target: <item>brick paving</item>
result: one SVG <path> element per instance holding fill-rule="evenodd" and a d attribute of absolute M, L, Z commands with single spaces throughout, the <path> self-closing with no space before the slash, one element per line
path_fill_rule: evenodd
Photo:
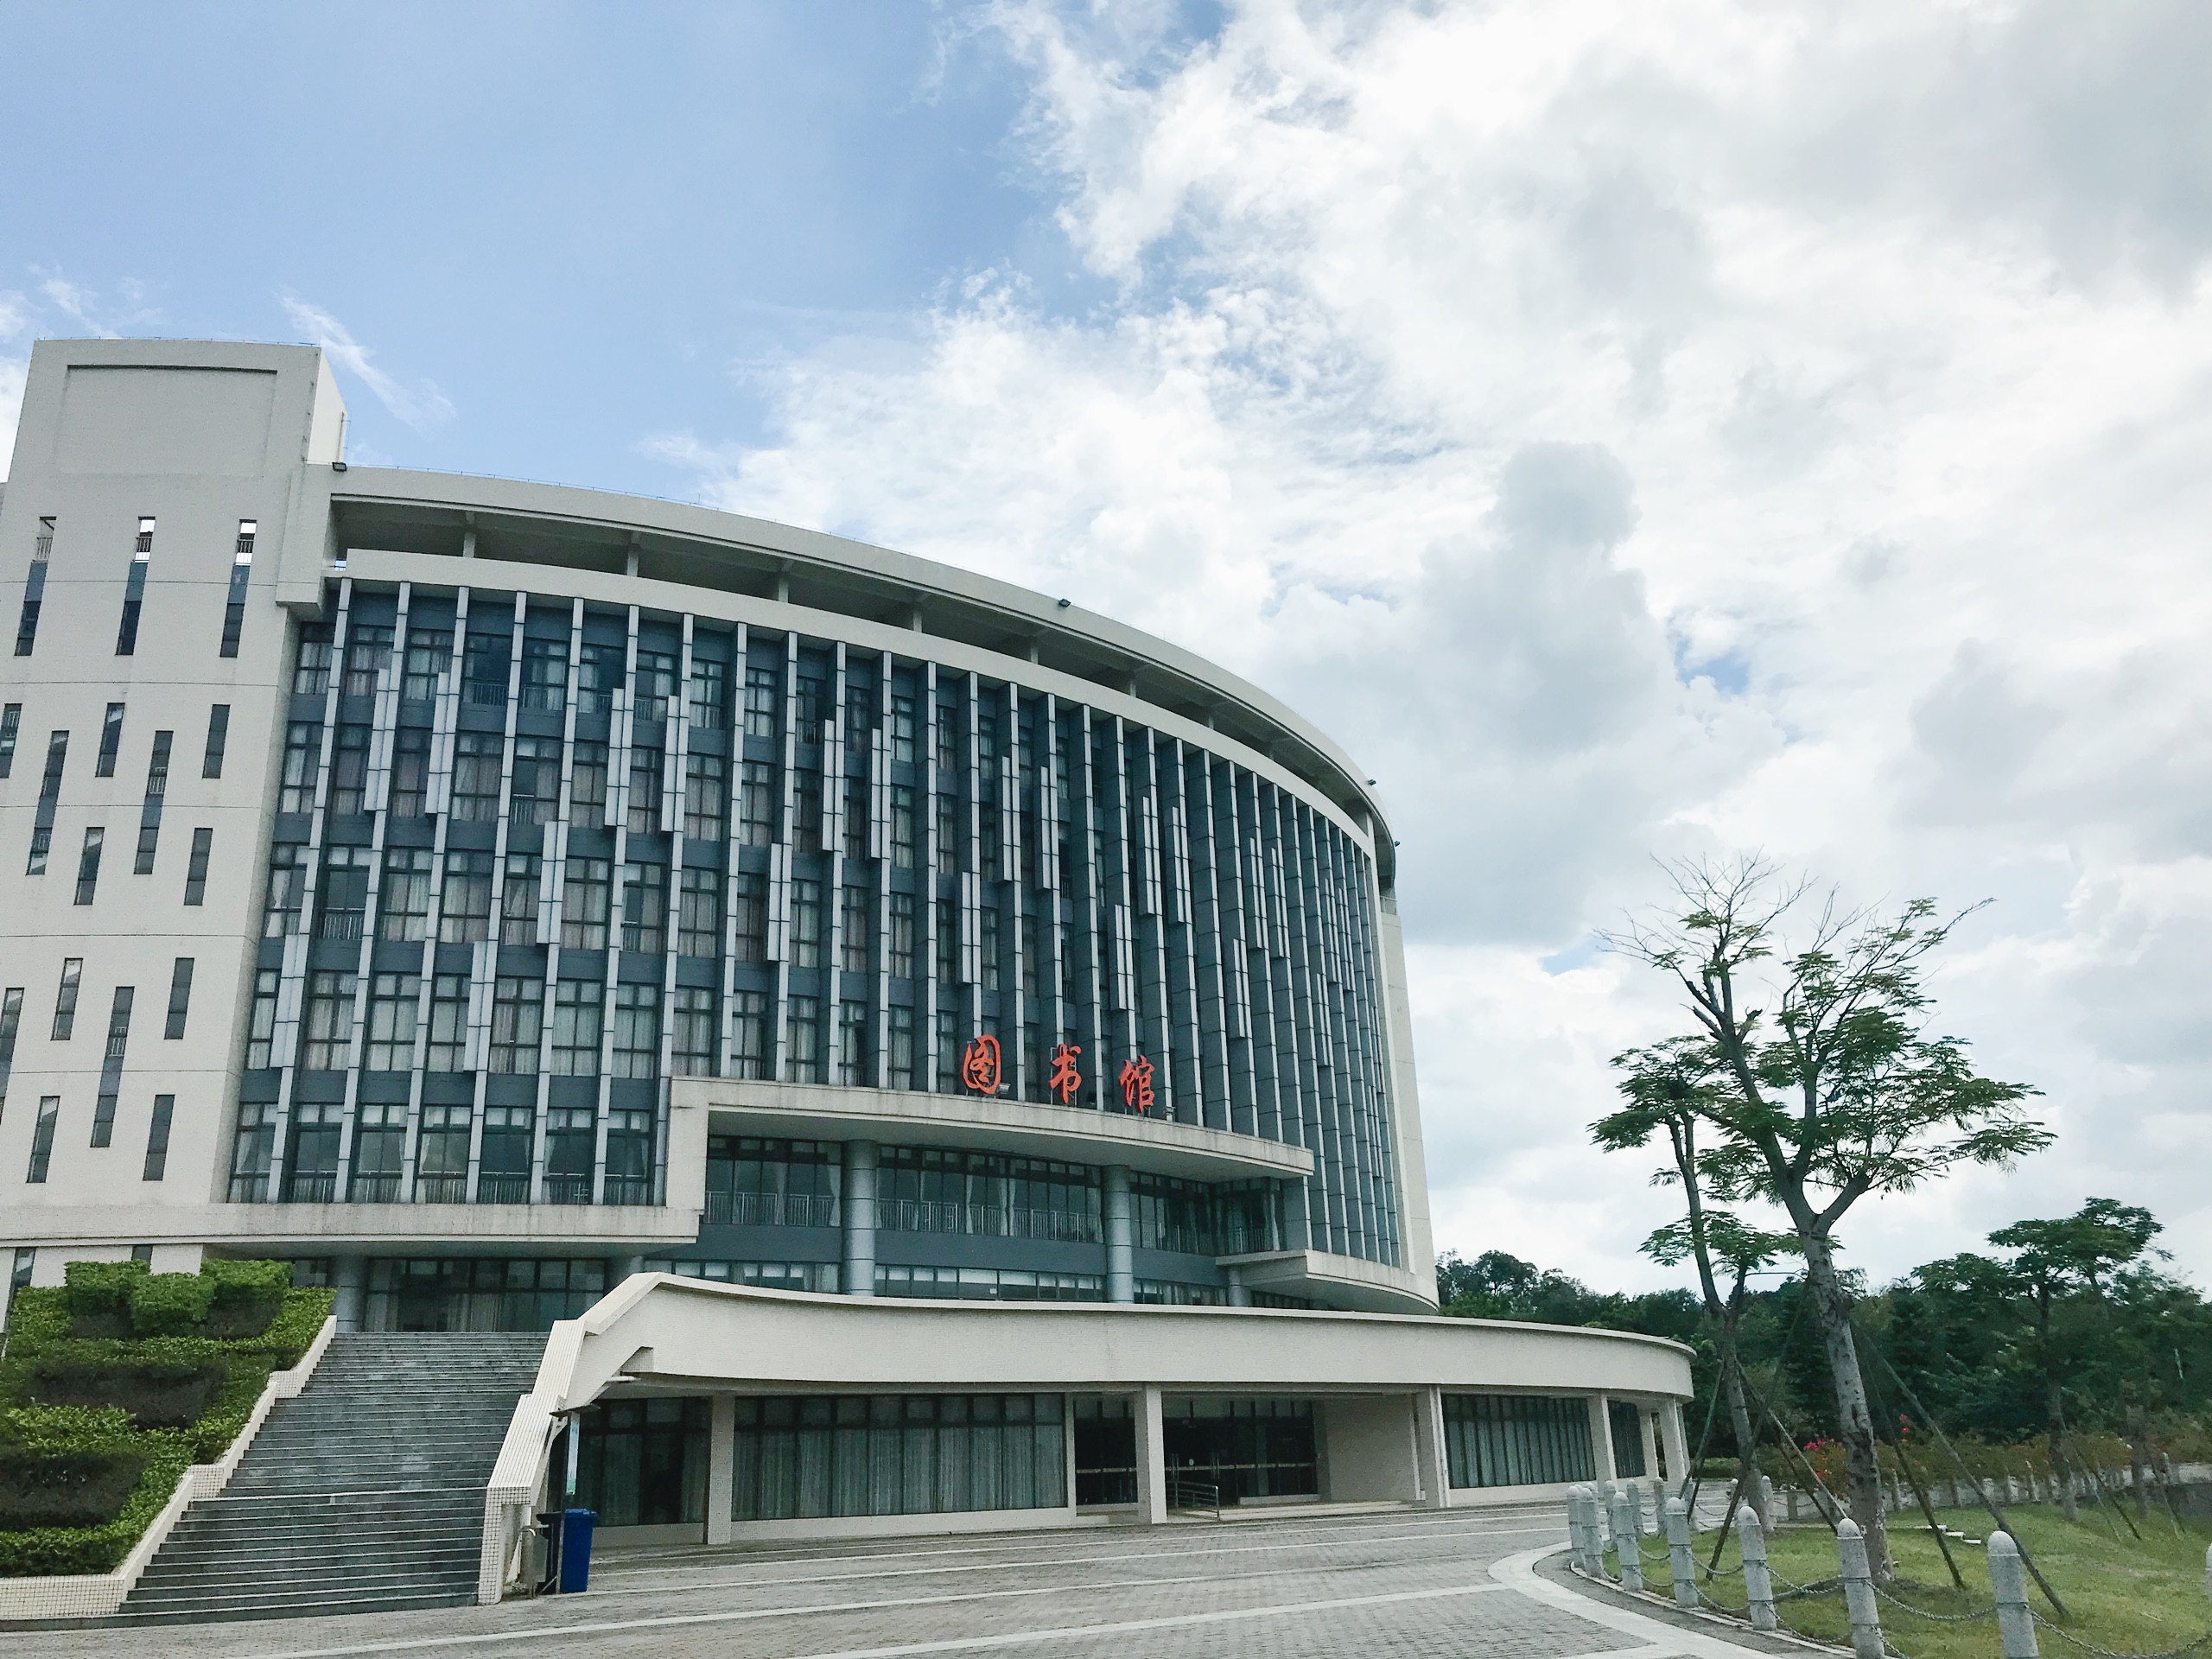
<path fill-rule="evenodd" d="M 1046 1533 L 610 1552 L 595 1567 L 592 1593 L 480 1608 L 124 1630 L 0 1633 L 0 1659 L 164 1659 L 218 1655 L 248 1659 L 336 1659 L 390 1654 L 412 1659 L 545 1659 L 545 1656 L 651 1656 L 659 1659 L 887 1659 L 919 1654 L 997 1653 L 1064 1659 L 1314 1659 L 1355 1653 L 1363 1659 L 1578 1659 L 1741 1655 L 1713 1629 L 1654 1618 L 1531 1570 L 1527 1557 L 1558 1544 L 1563 1527 L 1556 1509 L 1395 1513 Z"/>

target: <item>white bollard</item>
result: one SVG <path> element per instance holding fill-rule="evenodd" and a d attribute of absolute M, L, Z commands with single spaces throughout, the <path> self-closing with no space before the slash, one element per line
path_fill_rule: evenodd
<path fill-rule="evenodd" d="M 1686 1503 L 1680 1498 L 1669 1498 L 1662 1507 L 1675 1602 L 1680 1610 L 1694 1611 L 1698 1604 L 1691 1541 L 1691 1524 Z"/>
<path fill-rule="evenodd" d="M 1593 1542 L 1594 1525 L 1591 1513 L 1592 1501 L 1590 1487 L 1578 1484 L 1570 1488 L 1568 1497 L 1570 1539 L 1575 1560 L 1588 1575 L 1596 1576 L 1592 1565 L 1596 1554 Z"/>
<path fill-rule="evenodd" d="M 2027 1600 L 2026 1579 L 2018 1546 L 2007 1532 L 1994 1529 L 1986 1539 L 1986 1556 L 1999 1627 L 2003 1659 L 2040 1659 L 2032 1613 Z"/>
<path fill-rule="evenodd" d="M 1847 1516 L 1838 1522 L 1836 1536 L 1846 1605 L 1856 1659 L 1885 1659 L 1885 1650 L 1866 1545 L 1860 1528 Z"/>
<path fill-rule="evenodd" d="M 1751 1624 L 1755 1630 L 1773 1631 L 1778 1628 L 1764 1535 L 1755 1510 L 1747 1503 L 1742 1504 L 1735 1519 Z"/>
<path fill-rule="evenodd" d="M 1620 1584 L 1626 1590 L 1641 1592 L 1643 1587 L 1638 1540 L 1640 1530 L 1633 1514 L 1637 1495 L 1633 1485 L 1616 1492 L 1612 1514 L 1612 1534 L 1617 1556 L 1618 1573 Z"/>

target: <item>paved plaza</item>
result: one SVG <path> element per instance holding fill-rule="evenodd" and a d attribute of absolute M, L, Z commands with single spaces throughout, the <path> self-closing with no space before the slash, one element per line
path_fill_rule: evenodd
<path fill-rule="evenodd" d="M 622 1552 L 601 1561 L 588 1595 L 421 1612 L 120 1630 L 0 1634 L 0 1659 L 156 1659 L 205 1654 L 270 1659 L 339 1659 L 339 1656 L 655 1656 L 657 1659 L 893 1659 L 893 1656 L 1005 1652 L 1057 1658 L 1324 1659 L 1327 1656 L 1495 1656 L 1497 1659 L 1739 1658 L 1748 1641 L 1723 1641 L 1713 1626 L 1644 1612 L 1557 1582 L 1558 1509 L 1433 1512 L 1405 1511 L 1052 1533 Z"/>

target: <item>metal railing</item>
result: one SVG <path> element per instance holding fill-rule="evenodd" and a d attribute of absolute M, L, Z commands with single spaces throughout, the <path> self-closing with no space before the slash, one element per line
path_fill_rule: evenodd
<path fill-rule="evenodd" d="M 350 1184 L 348 1195 L 350 1201 L 357 1203 L 394 1203 L 399 1199 L 402 1177 L 395 1173 L 365 1174 L 356 1173 Z"/>
<path fill-rule="evenodd" d="M 963 1234 L 1069 1243 L 1096 1243 L 1103 1237 L 1099 1218 L 1088 1213 L 1029 1207 L 973 1205 L 948 1201 L 889 1200 L 877 1203 L 878 1227 L 891 1231 Z"/>
<path fill-rule="evenodd" d="M 1210 1512 L 1217 1522 L 1222 1516 L 1221 1489 L 1218 1484 L 1192 1479 L 1171 1471 L 1166 1474 L 1165 1482 L 1167 1506 L 1172 1510 Z"/>
<path fill-rule="evenodd" d="M 838 1200 L 835 1195 L 709 1191 L 707 1194 L 706 1221 L 714 1225 L 832 1227 L 838 1224 Z"/>
<path fill-rule="evenodd" d="M 466 1201 L 467 1182 L 465 1175 L 417 1175 L 414 1201 L 425 1204 L 459 1204 Z"/>
<path fill-rule="evenodd" d="M 479 1173 L 476 1202 L 482 1204 L 521 1204 L 529 1202 L 530 1177 L 525 1173 Z"/>

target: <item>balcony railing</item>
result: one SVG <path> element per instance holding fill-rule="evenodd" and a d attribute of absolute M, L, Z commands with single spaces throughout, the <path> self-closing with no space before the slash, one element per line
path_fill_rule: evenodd
<path fill-rule="evenodd" d="M 484 1204 L 524 1204 L 530 1200 L 530 1178 L 527 1173 L 480 1173 L 478 1179 L 476 1203 Z"/>
<path fill-rule="evenodd" d="M 403 1177 L 394 1173 L 364 1174 L 356 1173 L 351 1183 L 348 1196 L 353 1203 L 395 1203 L 399 1199 Z"/>
<path fill-rule="evenodd" d="M 605 1180 L 603 1203 L 612 1205 L 644 1205 L 651 1203 L 652 1180 L 645 1177 L 609 1177 Z"/>
<path fill-rule="evenodd" d="M 592 1177 L 582 1174 L 549 1174 L 544 1177 L 544 1202 L 559 1205 L 589 1205 L 592 1201 Z"/>
<path fill-rule="evenodd" d="M 286 1201 L 300 1203 L 331 1203 L 335 1198 L 337 1178 L 336 1172 L 293 1171 L 287 1179 L 284 1195 Z"/>
<path fill-rule="evenodd" d="M 417 1175 L 414 1201 L 423 1204 L 458 1204 L 467 1201 L 467 1179 L 465 1175 Z"/>
<path fill-rule="evenodd" d="M 838 1225 L 838 1200 L 835 1195 L 709 1191 L 707 1194 L 706 1222 L 715 1225 L 830 1227 Z"/>
<path fill-rule="evenodd" d="M 946 1201 L 887 1200 L 877 1203 L 878 1226 L 887 1231 L 956 1233 L 1054 1242 L 1096 1243 L 1103 1237 L 1099 1218 L 1087 1213 L 1035 1208 L 972 1205 Z"/>

